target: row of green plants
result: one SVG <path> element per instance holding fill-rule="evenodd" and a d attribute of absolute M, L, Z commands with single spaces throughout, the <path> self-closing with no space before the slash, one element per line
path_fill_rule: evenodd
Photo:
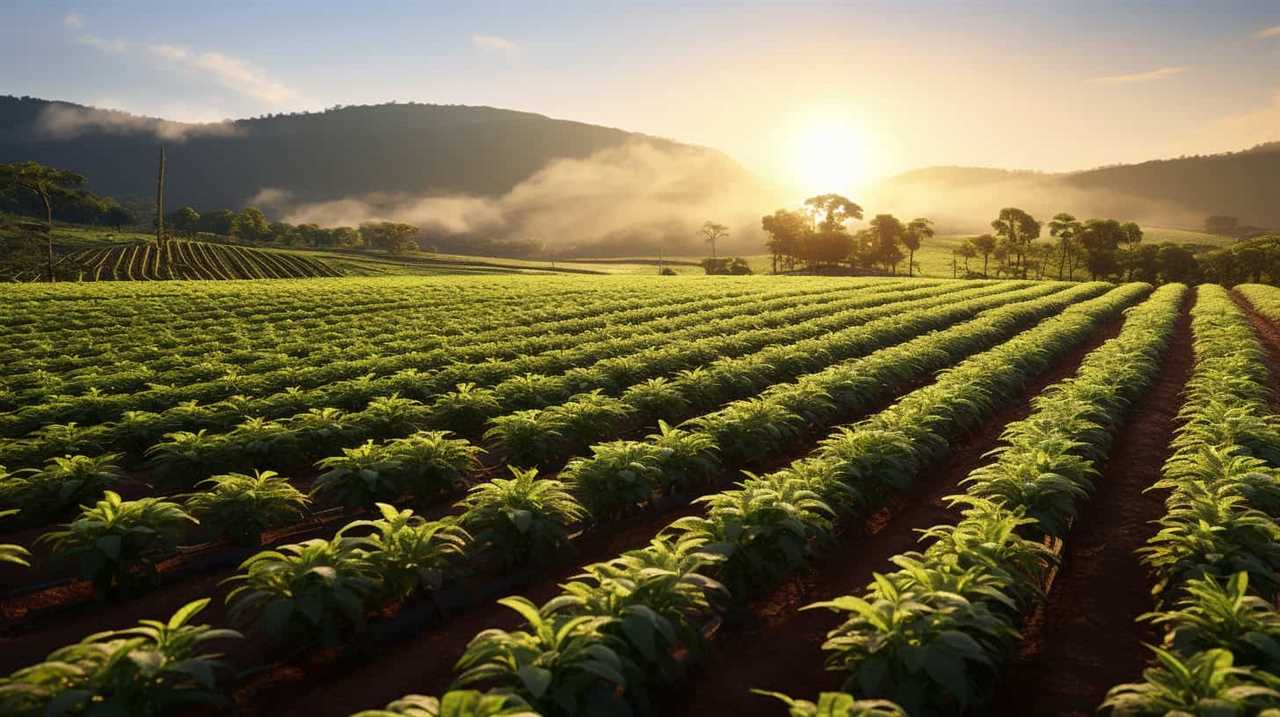
<path fill-rule="evenodd" d="M 92 303 L 69 317 L 48 309 L 79 297 L 60 294 L 9 329 L 15 333 L 14 359 L 5 356 L 6 380 L 22 385 L 76 386 L 98 374 L 109 380 L 113 373 L 142 361 L 155 362 L 154 348 L 165 348 L 160 371 L 202 362 L 205 353 L 222 352 L 242 366 L 275 344 L 303 353 L 317 365 L 360 356 L 368 341 L 396 342 L 402 348 L 417 345 L 423 350 L 439 345 L 440 338 L 507 328 L 516 336 L 530 336 L 532 325 L 551 322 L 570 332 L 592 327 L 600 314 L 633 310 L 640 319 L 662 300 L 654 292 L 627 285 L 603 287 L 534 282 L 495 284 L 472 282 L 463 287 L 448 281 L 341 281 L 245 288 L 232 295 L 214 286 L 195 284 L 154 299 L 135 284 L 119 290 L 98 290 Z M 717 300 L 767 293 L 740 287 L 695 287 L 659 292 L 673 304 L 707 305 Z M 85 331 L 73 328 L 78 320 L 93 314 L 109 317 L 111 322 Z M 47 342 L 47 332 L 56 328 L 64 338 L 56 351 Z M 149 342 L 129 341 L 145 330 Z M 26 308 L 15 300 L 10 309 Z"/>
<path fill-rule="evenodd" d="M 642 357 L 618 358 L 560 376 L 527 374 L 508 379 L 488 390 L 466 382 L 437 397 L 431 406 L 395 395 L 373 398 L 362 411 L 345 412 L 332 408 L 311 408 L 284 420 L 246 418 L 223 433 L 208 433 L 204 429 L 167 431 L 177 426 L 238 420 L 263 402 L 232 400 L 207 408 L 189 406 L 171 410 L 166 415 L 131 412 L 116 423 L 90 427 L 54 424 L 37 431 L 36 438 L 11 442 L 7 462 L 12 465 L 30 465 L 49 455 L 98 452 L 111 445 L 132 456 L 147 451 L 159 477 L 175 475 L 187 478 L 252 467 L 291 468 L 305 458 L 331 454 L 336 447 L 369 439 L 403 435 L 414 427 L 428 425 L 474 435 L 485 422 L 511 408 L 549 403 L 564 395 L 571 380 L 579 387 L 603 384 L 613 390 L 628 380 L 657 371 L 674 371 L 736 341 L 733 335 L 720 339 L 682 343 Z M 617 420 L 594 423 L 593 416 L 616 419 L 640 409 L 649 426 L 659 417 L 678 419 L 687 411 L 719 405 L 745 389 L 761 389 L 775 372 L 762 359 L 778 364 L 781 353 L 789 354 L 791 364 L 830 362 L 830 352 L 822 352 L 819 339 L 801 344 L 814 349 L 811 355 L 780 347 L 759 358 L 725 359 L 684 371 L 675 382 L 658 377 L 628 386 L 622 400 L 605 398 L 598 393 L 581 394 L 550 414 L 565 421 L 591 427 L 591 436 L 607 435 Z M 901 304 L 921 309 L 970 296 L 1006 295 L 999 287 L 985 287 Z M 855 309 L 837 314 L 829 320 L 850 323 L 892 311 L 893 304 L 881 308 Z M 291 407 L 301 410 L 312 398 L 300 391 L 277 395 L 276 411 Z M 507 417 L 507 436 L 523 427 L 532 435 L 541 422 L 528 420 L 529 412 Z M 786 332 L 798 338 L 824 329 L 827 319 Z M 1026 291 L 1043 294 L 1061 287 L 1040 286 Z M 754 344 L 744 338 L 736 348 L 745 351 Z M 893 325 L 893 319 L 872 322 L 876 326 Z M 161 431 L 167 440 L 152 443 Z M 743 380 L 754 371 L 755 381 Z"/>
<path fill-rule="evenodd" d="M 703 628 L 724 600 L 740 599 L 802 564 L 813 548 L 830 543 L 838 518 L 867 514 L 889 494 L 907 489 L 917 472 L 947 451 L 947 438 L 974 428 L 1004 395 L 1044 369 L 1057 356 L 1085 340 L 1099 324 L 1150 292 L 1147 285 L 1127 285 L 1061 310 L 1057 316 L 942 373 L 935 384 L 909 394 L 895 406 L 830 437 L 816 454 L 766 476 L 749 476 L 738 487 L 704 498 L 705 515 L 677 519 L 646 547 L 589 567 L 563 587 L 561 594 L 539 606 L 517 597 L 502 601 L 522 617 L 521 630 L 484 630 L 472 640 L 460 661 L 454 688 L 480 687 L 518 696 L 542 715 L 651 713 L 653 695 L 681 678 L 688 656 L 698 656 L 705 641 Z M 830 694 L 819 701 L 830 709 L 854 702 Z M 818 708 L 812 703 L 789 701 L 789 707 L 808 715 Z M 916 354 L 946 353 L 943 331 L 933 352 L 916 346 Z M 863 704 L 864 709 L 894 709 Z"/>
<path fill-rule="evenodd" d="M 1244 313 L 1223 287 L 1201 284 L 1192 316 L 1195 363 L 1170 454 L 1153 489 L 1166 491 L 1166 514 L 1158 521 L 1159 530 L 1141 551 L 1142 560 L 1155 578 L 1155 610 L 1138 618 L 1158 627 L 1164 639 L 1138 682 L 1113 687 L 1102 707 L 1108 714 L 1127 717 L 1172 714 L 1280 715 L 1280 614 L 1275 605 L 1280 583 L 1280 424 L 1272 407 L 1274 398 L 1264 349 Z M 1274 311 L 1274 295 L 1252 287 L 1241 292 L 1265 315 Z"/>
<path fill-rule="evenodd" d="M 508 566 L 556 553 L 567 541 L 572 524 L 602 521 L 634 509 L 660 495 L 683 494 L 704 484 L 722 471 L 721 461 L 736 466 L 783 448 L 806 423 L 825 426 L 847 411 L 863 408 L 909 380 L 918 379 L 954 360 L 957 351 L 968 353 L 1004 338 L 1028 323 L 1104 290 L 1098 283 L 1051 294 L 1035 288 L 996 297 L 977 298 L 900 321 L 894 330 L 905 335 L 927 334 L 930 328 L 987 310 L 985 317 L 802 377 L 797 383 L 775 385 L 758 399 L 741 400 L 682 429 L 660 423 L 659 432 L 645 441 L 621 441 L 594 446 L 592 458 L 574 462 L 564 473 L 573 507 L 534 518 L 527 524 L 483 531 L 481 545 L 496 552 Z M 311 492 L 322 504 L 361 509 L 410 497 L 420 505 L 458 491 L 475 471 L 477 447 L 441 432 L 421 432 L 380 444 L 371 441 L 318 462 L 322 472 Z M 207 528 L 240 543 L 253 544 L 262 531 L 298 518 L 302 495 L 273 473 L 252 477 L 236 474 L 217 476 L 199 485 L 186 506 Z M 12 481 L 27 488 L 14 493 L 13 500 L 30 519 L 47 518 L 79 502 L 97 498 L 119 475 L 110 461 L 79 457 L 52 461 L 65 470 Z M 96 548 L 103 521 L 89 520 L 104 509 L 100 504 L 73 523 L 94 526 L 75 544 L 91 558 L 82 558 L 81 573 L 105 591 L 117 591 L 139 566 L 148 566 L 172 552 L 179 534 L 166 542 L 167 530 L 153 524 L 142 527 L 157 538 L 117 556 L 102 556 Z M 523 495 L 534 474 L 521 472 L 514 481 L 491 481 L 511 512 L 542 504 L 536 496 Z M 248 444 L 226 452 L 223 459 L 258 465 L 280 456 L 248 449 Z M 394 415 L 389 407 L 376 426 L 387 433 L 415 422 L 413 415 Z M 209 465 L 182 460 L 167 465 L 175 478 L 196 476 Z M 900 335 L 856 334 L 864 350 L 900 340 Z M 475 501 L 493 499 L 488 487 L 480 486 L 463 502 L 468 513 L 475 514 Z M 55 543 L 54 558 L 74 557 L 70 543 Z M 259 432 L 256 446 L 271 448 L 271 437 Z M 316 436 L 321 443 L 334 443 L 334 434 Z M 544 480 L 553 497 L 561 484 Z M 116 510 L 120 514 L 144 517 L 152 513 Z"/>
<path fill-rule="evenodd" d="M 445 344 L 435 337 L 422 338 L 422 331 L 406 335 L 404 343 L 385 341 L 370 346 L 363 359 L 352 353 L 336 361 L 318 363 L 308 356 L 306 367 L 298 367 L 295 357 L 280 353 L 246 367 L 201 361 L 176 375 L 152 371 L 110 388 L 115 392 L 106 393 L 96 385 L 78 397 L 49 392 L 33 405 L 24 406 L 2 424 L 7 435 L 18 435 L 33 426 L 68 420 L 96 422 L 113 419 L 132 409 L 160 411 L 186 401 L 216 401 L 236 394 L 264 397 L 291 387 L 314 388 L 342 381 L 385 377 L 409 369 L 416 371 L 441 368 L 457 362 L 475 362 L 493 358 L 513 359 L 550 350 L 593 355 L 588 344 L 602 340 L 599 329 L 609 327 L 613 341 L 636 337 L 625 349 L 632 350 L 652 345 L 655 336 L 668 336 L 676 329 L 712 330 L 703 325 L 712 318 L 731 319 L 739 315 L 744 301 L 722 302 L 711 311 L 698 311 L 696 306 L 684 306 L 686 313 L 669 306 L 651 306 L 643 310 L 648 319 L 632 316 L 637 312 L 602 312 L 591 320 L 591 328 L 562 334 L 556 322 L 544 324 L 541 332 L 519 341 L 514 330 L 478 333 Z M 794 308 L 800 297 L 788 296 L 773 302 L 763 300 L 761 308 Z M 159 347 L 151 349 L 157 355 L 169 353 Z M 145 378 L 145 387 L 129 385 Z M 317 341 L 323 337 L 310 336 L 307 341 Z M 822 295 L 813 303 L 824 304 Z"/>
<path fill-rule="evenodd" d="M 885 309 L 903 309 L 884 317 L 863 322 L 842 321 L 849 326 L 817 336 L 772 346 L 746 356 L 719 359 L 677 373 L 674 379 L 655 378 L 632 385 L 619 398 L 594 393 L 580 394 L 563 403 L 543 409 L 524 409 L 489 419 L 485 438 L 493 442 L 510 461 L 520 465 L 550 466 L 611 435 L 626 421 L 652 427 L 660 421 L 674 422 L 693 414 L 704 414 L 694 422 L 704 431 L 721 437 L 727 451 L 736 454 L 754 445 L 754 451 L 769 451 L 768 441 L 757 444 L 759 437 L 751 425 L 769 421 L 768 410 L 758 402 L 741 404 L 725 414 L 724 404 L 772 390 L 801 376 L 971 317 L 996 306 L 1033 299 L 1062 290 L 1060 286 L 1041 285 L 993 293 L 986 289 L 948 294 L 940 298 L 910 302 L 915 306 L 891 304 Z M 795 419 L 774 422 L 781 427 L 822 409 L 823 399 L 816 397 L 805 411 L 803 398 L 791 401 L 801 409 Z M 741 417 L 736 423 L 729 416 Z"/>
<path fill-rule="evenodd" d="M 929 546 L 891 558 L 895 571 L 878 574 L 863 595 L 847 595 L 807 607 L 829 609 L 843 620 L 824 642 L 828 668 L 844 674 L 843 688 L 853 695 L 894 700 L 913 715 L 983 714 L 1023 621 L 1041 601 L 1057 557 L 1049 546 L 1065 537 L 1092 488 L 1128 408 L 1156 378 L 1188 289 L 1181 285 L 1165 285 L 1141 305 L 1129 310 L 1121 333 L 1087 355 L 1075 375 L 1048 388 L 1035 398 L 1030 417 L 1007 425 L 991 462 L 975 470 L 963 482 L 965 493 L 948 499 L 963 510 L 958 523 L 933 527 L 922 533 Z"/>

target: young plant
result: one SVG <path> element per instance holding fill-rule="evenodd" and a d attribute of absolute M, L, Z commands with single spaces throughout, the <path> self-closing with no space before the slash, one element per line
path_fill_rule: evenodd
<path fill-rule="evenodd" d="M 372 564 L 374 573 L 380 577 L 382 595 L 393 600 L 402 599 L 417 591 L 428 591 L 440 589 L 448 571 L 463 554 L 471 537 L 452 520 L 429 521 L 410 510 L 397 511 L 395 507 L 384 503 L 376 505 L 382 519 L 354 521 L 343 528 L 339 535 L 365 528 L 371 528 L 373 532 L 360 540 L 367 551 L 367 560 Z"/>
<path fill-rule="evenodd" d="M 379 580 L 361 540 L 338 535 L 330 540 L 314 539 L 258 553 L 240 564 L 241 572 L 227 580 L 240 583 L 227 597 L 230 618 L 238 624 L 249 624 L 279 643 L 308 644 L 317 640 L 326 645 L 338 645 L 351 631 L 363 629 L 367 600 L 378 590 Z"/>
<path fill-rule="evenodd" d="M 312 496 L 321 502 L 355 508 L 371 507 L 379 501 L 393 501 L 403 494 L 403 483 L 396 477 L 401 468 L 384 446 L 376 445 L 370 440 L 355 448 L 344 448 L 341 455 L 322 459 L 317 464 L 323 471 L 312 488 Z"/>
<path fill-rule="evenodd" d="M 417 500 L 424 501 L 458 490 L 466 485 L 466 478 L 479 467 L 477 456 L 481 450 L 464 439 L 451 438 L 449 431 L 420 431 L 407 437 L 394 440 L 385 445 L 383 451 L 395 466 L 393 473 L 401 490 Z"/>
<path fill-rule="evenodd" d="M 119 454 L 108 454 L 94 457 L 80 456 L 52 457 L 43 469 L 36 471 L 22 471 L 7 475 L 0 484 L 0 505 L 17 506 L 28 520 L 41 521 L 56 517 L 79 504 L 101 498 L 104 490 L 120 478 L 121 474 L 116 464 Z"/>
<path fill-rule="evenodd" d="M 199 484 L 208 488 L 188 496 L 185 504 L 188 511 L 216 534 L 225 536 L 237 545 L 250 546 L 259 545 L 263 531 L 286 524 L 302 515 L 310 501 L 307 496 L 292 486 L 287 479 L 272 471 L 256 472 L 252 476 L 236 473 L 215 476 Z"/>
<path fill-rule="evenodd" d="M 618 642 L 603 631 L 615 618 L 561 615 L 550 605 L 540 611 L 536 605 L 521 597 L 508 597 L 497 601 L 518 613 L 525 620 L 525 629 L 512 632 L 496 629 L 482 631 L 469 643 L 457 667 L 461 671 L 453 686 L 464 687 L 479 683 L 492 684 L 521 696 L 539 713 L 548 717 L 567 717 L 586 714 L 616 714 L 619 707 L 617 690 L 626 687 L 624 660 L 615 649 Z"/>
<path fill-rule="evenodd" d="M 100 596 L 114 596 L 138 582 L 150 580 L 154 575 L 156 562 L 174 552 L 180 538 L 189 525 L 199 523 L 177 504 L 153 498 L 124 501 L 117 493 L 106 491 L 104 497 L 92 507 L 84 507 L 79 517 L 60 530 L 44 534 L 37 541 L 50 543 L 52 556 L 59 560 L 76 558 L 79 562 L 81 576 L 92 582 Z"/>
<path fill-rule="evenodd" d="M 351 717 L 542 717 L 537 713 L 532 711 L 524 700 L 515 695 L 495 692 L 484 693 L 474 690 L 451 690 L 439 699 L 428 696 L 412 694 L 388 704 L 385 709 L 360 711 Z"/>
<path fill-rule="evenodd" d="M 181 431 L 166 434 L 163 441 L 148 449 L 147 454 L 158 478 L 179 485 L 191 486 L 197 481 L 192 479 L 213 474 L 229 461 L 229 446 L 224 434 L 208 434 L 204 428 L 195 432 Z"/>
<path fill-rule="evenodd" d="M 561 474 L 596 522 L 624 515 L 652 498 L 661 482 L 661 471 L 656 465 L 657 449 L 649 444 L 632 441 L 616 441 L 591 446 L 592 457 L 572 460 Z"/>
<path fill-rule="evenodd" d="M 432 404 L 432 421 L 434 425 L 444 427 L 463 435 L 474 436 L 479 434 L 489 419 L 502 413 L 502 406 L 491 389 L 477 388 L 474 383 L 463 383 L 457 385 L 454 391 L 441 394 Z"/>
<path fill-rule="evenodd" d="M 776 698 L 787 705 L 789 717 L 907 717 L 907 713 L 894 703 L 884 700 L 860 700 L 848 694 L 840 692 L 821 693 L 817 703 L 794 699 L 784 694 L 753 689 L 754 694 Z"/>
<path fill-rule="evenodd" d="M 7 562 L 29 567 L 28 557 L 30 557 L 30 552 L 23 547 L 18 545 L 8 544 L 0 544 L 0 563 Z M 18 513 L 17 509 L 16 510 L 0 511 L 0 519 Z"/>
<path fill-rule="evenodd" d="M 1187 581 L 1184 596 L 1177 603 L 1177 608 L 1144 615 L 1140 619 L 1168 628 L 1165 644 L 1173 654 L 1188 655 L 1214 648 L 1224 648 L 1230 650 L 1238 664 L 1262 669 L 1273 674 L 1280 674 L 1280 614 L 1266 601 L 1248 592 L 1248 572 L 1239 572 L 1222 583 L 1211 576 Z"/>
<path fill-rule="evenodd" d="M 45 662 L 22 669 L 0 680 L 0 713 L 20 717 L 43 715 L 135 715 L 156 716 L 183 713 L 198 706 L 228 708 L 232 705 L 219 689 L 219 674 L 228 671 L 219 654 L 203 652 L 211 641 L 242 638 L 238 632 L 189 623 L 211 601 L 207 598 L 184 605 L 166 622 L 142 620 L 136 628 L 96 633 L 75 644 L 54 651 Z"/>
<path fill-rule="evenodd" d="M 568 544 L 569 526 L 583 519 L 586 512 L 560 481 L 537 478 L 537 469 L 522 470 L 511 466 L 512 479 L 497 478 L 473 487 L 457 506 L 465 510 L 461 519 L 462 525 L 474 536 L 476 549 L 495 551 L 509 568 L 527 561 L 546 561 Z"/>
<path fill-rule="evenodd" d="M 1211 649 L 1183 659 L 1158 648 L 1152 648 L 1159 664 L 1143 671 L 1144 682 L 1119 685 L 1110 690 L 1100 709 L 1102 713 L 1119 717 L 1161 717 L 1168 715 L 1266 715 L 1280 702 L 1280 678 L 1260 670 L 1236 667 L 1232 653 L 1224 649 Z"/>

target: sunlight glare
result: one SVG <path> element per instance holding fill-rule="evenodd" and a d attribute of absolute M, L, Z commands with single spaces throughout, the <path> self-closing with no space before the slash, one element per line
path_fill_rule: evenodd
<path fill-rule="evenodd" d="M 871 180 L 873 168 L 873 148 L 867 133 L 853 121 L 825 117 L 803 125 L 792 137 L 787 149 L 793 185 L 808 195 L 832 192 L 847 193 Z"/>

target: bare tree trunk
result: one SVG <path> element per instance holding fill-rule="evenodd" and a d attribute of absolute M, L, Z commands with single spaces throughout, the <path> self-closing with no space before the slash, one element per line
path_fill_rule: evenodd
<path fill-rule="evenodd" d="M 164 217 L 163 213 L 164 197 L 165 153 L 163 145 L 160 146 L 159 165 L 157 179 L 156 202 L 156 243 L 158 248 L 162 245 L 164 240 Z"/>
<path fill-rule="evenodd" d="M 46 210 L 46 241 L 47 257 L 48 279 L 51 283 L 55 280 L 54 269 L 53 226 L 51 204 L 47 191 L 39 190 L 38 191 Z"/>
<path fill-rule="evenodd" d="M 914 261 L 914 250 L 910 250 L 909 253 L 908 276 L 911 277 L 913 276 Z"/>

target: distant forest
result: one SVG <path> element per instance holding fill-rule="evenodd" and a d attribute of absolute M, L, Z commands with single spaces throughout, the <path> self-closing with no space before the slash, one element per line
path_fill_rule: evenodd
<path fill-rule="evenodd" d="M 170 206 L 190 205 L 200 210 L 245 206 L 262 187 L 286 188 L 302 201 L 328 200 L 377 192 L 503 194 L 556 158 L 582 158 L 643 136 L 616 129 L 548 118 L 537 114 L 482 107 L 405 104 L 342 107 L 316 113 L 283 114 L 242 120 L 211 128 L 174 123 L 35 98 L 0 96 L 0 163 L 30 160 L 71 170 L 90 178 L 90 190 L 118 198 L 147 197 L 154 193 L 157 134 L 165 135 L 169 165 L 167 195 Z M 85 121 L 53 125 L 46 120 L 56 110 Z M 644 137 L 649 143 L 676 144 Z"/>

